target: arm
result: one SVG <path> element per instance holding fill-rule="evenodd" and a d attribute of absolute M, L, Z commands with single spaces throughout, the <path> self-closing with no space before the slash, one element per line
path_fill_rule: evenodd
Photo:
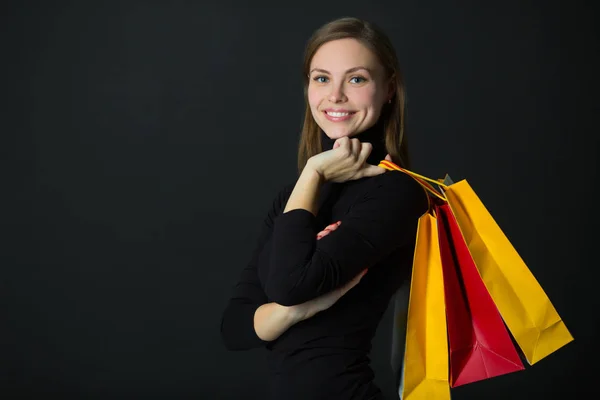
<path fill-rule="evenodd" d="M 281 305 L 289 306 L 301 303 L 340 287 L 362 270 L 375 264 L 397 248 L 414 242 L 418 218 L 427 210 L 427 199 L 421 187 L 411 178 L 404 174 L 389 172 L 390 176 L 381 179 L 381 184 L 354 206 L 342 221 L 340 228 L 333 234 L 318 242 L 314 240 L 316 231 L 314 198 L 317 194 L 321 183 L 329 179 L 315 167 L 307 164 L 305 179 L 301 176 L 289 199 L 285 211 L 274 223 L 273 246 L 270 261 L 270 272 L 264 288 L 267 296 Z M 315 168 L 322 179 L 313 178 Z"/>
<path fill-rule="evenodd" d="M 254 315 L 254 329 L 258 337 L 264 341 L 273 341 L 295 324 L 303 319 L 297 308 L 299 306 L 289 307 L 283 306 L 273 302 L 261 305 L 256 311 Z"/>
<path fill-rule="evenodd" d="M 276 339 L 293 325 L 299 322 L 310 318 L 320 312 L 329 308 L 351 289 L 358 284 L 367 271 L 366 269 L 362 271 L 350 281 L 342 286 L 316 298 L 300 304 L 292 306 L 283 306 L 276 303 L 270 303 L 260 306 L 255 313 L 254 322 L 254 326 L 258 336 L 265 341 L 271 341 Z"/>
<path fill-rule="evenodd" d="M 233 294 L 229 299 L 223 312 L 221 318 L 220 330 L 221 338 L 227 349 L 232 350 L 246 350 L 263 346 L 265 343 L 257 334 L 254 329 L 254 315 L 258 308 L 267 303 L 268 301 L 260 285 L 256 271 L 255 257 L 243 271 L 240 278 L 233 290 Z M 260 244 L 256 250 L 259 250 Z"/>
<path fill-rule="evenodd" d="M 253 299 L 249 297 L 241 297 L 231 301 L 222 321 L 221 332 L 227 347 L 232 350 L 240 350 L 255 347 L 276 339 L 296 323 L 312 317 L 317 313 L 330 307 L 361 280 L 367 271 L 363 271 L 344 286 L 302 304 L 289 307 L 272 302 L 261 304 L 253 313 L 253 326 L 256 336 L 248 332 L 244 333 L 250 325 L 248 319 L 257 305 L 267 300 L 264 295 L 257 291 Z M 253 287 L 259 287 L 256 271 L 251 273 L 252 269 L 245 269 L 246 275 L 241 281 L 247 283 L 254 282 Z M 329 226 L 317 235 L 317 241 L 339 228 L 339 222 Z M 236 332 L 241 332 L 240 336 L 232 336 Z"/>
<path fill-rule="evenodd" d="M 344 137 L 336 141 L 332 150 L 311 157 L 301 174 L 287 202 L 284 213 L 294 210 L 303 209 L 315 215 L 317 214 L 317 202 L 319 190 L 322 184 L 328 181 L 333 182 L 342 182 L 385 173 L 385 169 L 366 164 L 366 160 L 372 149 L 371 143 L 362 143 L 357 139 L 351 139 Z"/>
<path fill-rule="evenodd" d="M 257 271 L 257 264 L 265 243 L 271 234 L 275 217 L 281 212 L 286 197 L 289 192 L 284 190 L 277 197 L 262 224 L 258 240 L 248 265 L 242 270 L 240 278 L 233 289 L 233 293 L 228 301 L 221 317 L 220 333 L 225 346 L 231 350 L 244 350 L 264 346 L 268 340 L 274 337 L 276 333 L 289 323 L 288 318 L 274 303 L 270 303 L 262 288 Z M 276 327 L 282 325 L 280 329 Z"/>

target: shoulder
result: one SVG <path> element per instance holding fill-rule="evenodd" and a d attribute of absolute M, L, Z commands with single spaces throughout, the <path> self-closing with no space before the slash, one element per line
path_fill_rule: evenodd
<path fill-rule="evenodd" d="M 400 195 L 404 197 L 409 196 L 419 198 L 426 200 L 427 199 L 425 190 L 421 186 L 414 178 L 404 173 L 397 171 L 386 171 L 385 173 L 371 178 L 370 183 L 370 190 L 378 191 L 383 194 L 389 194 L 395 196 Z"/>
<path fill-rule="evenodd" d="M 393 209 L 395 213 L 403 214 L 407 212 L 413 214 L 420 215 L 426 211 L 428 207 L 428 200 L 427 193 L 415 179 L 404 173 L 397 171 L 386 171 L 385 173 L 368 179 L 363 195 L 363 199 L 380 207 L 382 211 L 388 212 Z"/>

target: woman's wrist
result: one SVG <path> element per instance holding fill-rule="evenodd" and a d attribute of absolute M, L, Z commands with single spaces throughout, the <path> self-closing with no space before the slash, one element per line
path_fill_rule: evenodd
<path fill-rule="evenodd" d="M 314 215 L 316 215 L 318 211 L 318 207 L 317 203 L 318 195 L 321 186 L 325 181 L 321 174 L 311 165 L 307 165 L 303 170 L 289 198 L 283 213 L 298 209 L 303 209 L 308 211 Z"/>
<path fill-rule="evenodd" d="M 305 167 L 302 171 L 302 174 L 309 178 L 314 177 L 318 179 L 319 183 L 323 183 L 327 180 L 326 179 L 322 171 L 314 160 L 311 159 L 310 158 Z"/>

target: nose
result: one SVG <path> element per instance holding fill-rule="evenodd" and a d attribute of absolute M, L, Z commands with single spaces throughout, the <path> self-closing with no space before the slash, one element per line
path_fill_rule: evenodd
<path fill-rule="evenodd" d="M 332 84 L 331 87 L 331 91 L 329 97 L 329 101 L 333 103 L 338 103 L 345 102 L 347 99 L 344 93 L 343 87 L 343 83 L 339 83 L 337 84 Z"/>

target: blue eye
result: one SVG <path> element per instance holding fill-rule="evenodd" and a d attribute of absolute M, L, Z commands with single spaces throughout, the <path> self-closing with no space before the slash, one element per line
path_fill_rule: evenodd
<path fill-rule="evenodd" d="M 327 81 L 327 77 L 323 76 L 318 76 L 314 78 L 313 79 L 313 80 L 319 83 L 325 83 Z"/>
<path fill-rule="evenodd" d="M 357 76 L 350 79 L 352 80 L 349 80 L 353 83 L 362 83 L 366 81 L 366 79 L 362 77 Z"/>

